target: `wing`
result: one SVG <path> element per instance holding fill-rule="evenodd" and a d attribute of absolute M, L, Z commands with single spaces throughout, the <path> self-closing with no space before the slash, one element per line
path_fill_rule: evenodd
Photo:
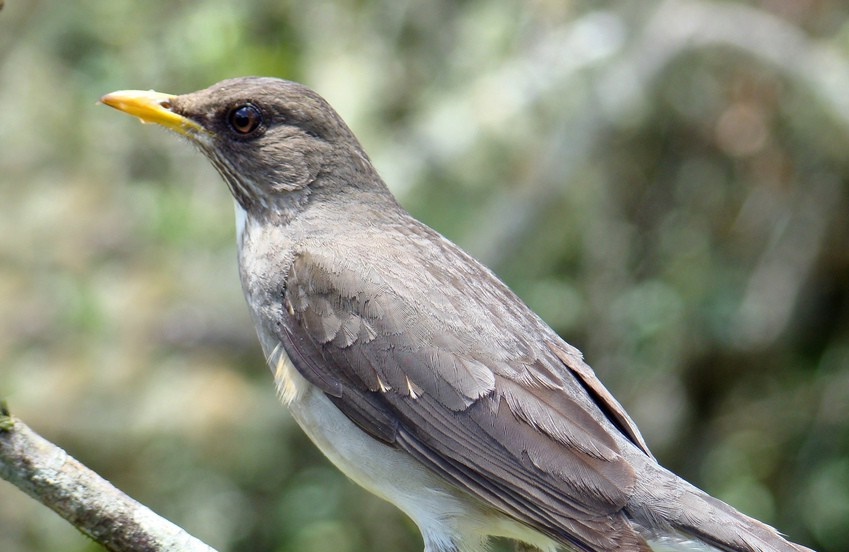
<path fill-rule="evenodd" d="M 635 426 L 580 358 L 580 354 L 558 338 L 492 274 L 446 241 L 437 241 L 438 247 L 415 247 L 402 253 L 422 256 L 413 264 L 401 264 L 385 252 L 367 254 L 355 264 L 340 250 L 303 251 L 296 256 L 288 276 L 278 336 L 297 370 L 309 381 L 323 390 L 343 413 L 373 437 L 403 449 L 450 482 L 496 508 L 554 538 L 584 551 L 641 550 L 646 546 L 621 513 L 635 484 L 635 472 L 619 452 L 623 436 L 647 450 Z M 426 256 L 436 248 L 439 259 Z"/>

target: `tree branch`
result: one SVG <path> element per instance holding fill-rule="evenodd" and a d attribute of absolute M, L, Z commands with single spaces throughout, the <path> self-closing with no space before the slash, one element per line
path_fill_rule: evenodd
<path fill-rule="evenodd" d="M 108 550 L 118 552 L 216 552 L 212 548 L 190 535 L 181 528 L 166 520 L 122 492 L 57 446 L 38 435 L 18 419 L 11 416 L 4 404 L 0 404 L 0 476 L 51 509 Z"/>

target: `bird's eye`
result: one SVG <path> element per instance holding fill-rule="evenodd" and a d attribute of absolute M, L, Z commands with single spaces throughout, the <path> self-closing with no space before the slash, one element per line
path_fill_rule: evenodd
<path fill-rule="evenodd" d="M 247 104 L 235 108 L 230 111 L 228 117 L 228 121 L 231 128 L 237 133 L 243 135 L 247 135 L 255 131 L 262 124 L 262 115 L 259 109 L 253 105 Z"/>

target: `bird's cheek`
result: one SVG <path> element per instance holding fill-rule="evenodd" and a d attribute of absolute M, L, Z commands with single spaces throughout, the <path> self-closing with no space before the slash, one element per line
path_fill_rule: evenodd
<path fill-rule="evenodd" d="M 303 154 L 294 152 L 272 166 L 272 171 L 273 176 L 270 183 L 271 188 L 276 191 L 293 191 L 301 189 L 307 186 L 314 180 L 317 173 L 317 169 L 312 169 Z"/>

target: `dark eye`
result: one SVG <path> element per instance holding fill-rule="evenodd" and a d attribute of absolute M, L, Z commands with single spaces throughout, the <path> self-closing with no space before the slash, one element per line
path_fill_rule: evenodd
<path fill-rule="evenodd" d="M 233 108 L 229 113 L 228 118 L 228 122 L 231 128 L 238 134 L 245 135 L 252 133 L 262 124 L 262 115 L 259 109 L 252 105 L 248 104 Z"/>

